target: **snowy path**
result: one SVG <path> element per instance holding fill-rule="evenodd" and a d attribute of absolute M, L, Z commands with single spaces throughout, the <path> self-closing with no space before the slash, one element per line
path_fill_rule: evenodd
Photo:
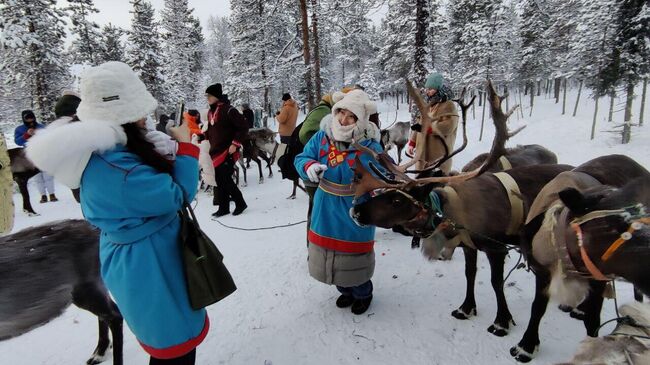
<path fill-rule="evenodd" d="M 458 252 L 451 262 L 427 262 L 418 251 L 410 250 L 410 239 L 382 229 L 377 231 L 375 286 L 375 299 L 366 315 L 358 316 L 334 306 L 337 291 L 310 278 L 307 271 L 304 225 L 268 231 L 245 232 L 227 229 L 210 220 L 211 197 L 201 192 L 197 209 L 203 227 L 217 242 L 239 287 L 235 294 L 209 309 L 212 327 L 207 339 L 198 349 L 198 364 L 314 364 L 514 364 L 507 350 L 518 342 L 527 324 L 534 283 L 532 273 L 516 270 L 506 284 L 506 296 L 517 325 L 506 338 L 498 338 L 485 331 L 496 315 L 496 305 L 489 278 L 489 267 L 484 255 L 480 255 L 476 289 L 478 316 L 468 321 L 455 320 L 450 314 L 463 301 L 465 286 L 462 253 Z M 48 324 L 16 339 L 0 342 L 0 363 L 9 365 L 81 364 L 89 357 L 96 343 L 96 318 L 72 306 L 60 317 Z M 550 110 L 548 116 L 542 112 L 512 143 L 540 143 L 557 153 L 561 162 L 576 164 L 605 153 L 626 153 L 647 167 L 650 148 L 648 128 L 634 137 L 631 145 L 621 146 L 610 136 L 601 134 L 596 141 L 588 141 L 589 117 L 575 118 L 551 116 Z M 286 224 L 304 219 L 308 197 L 300 191 L 296 200 L 286 200 L 292 185 L 278 176 L 259 186 L 256 181 L 257 171 L 249 172 L 250 183 L 243 191 L 250 207 L 242 216 L 222 218 L 225 224 L 246 227 L 254 227 Z M 585 333 L 582 324 L 556 309 L 556 304 L 551 304 L 541 326 L 542 349 L 533 364 L 547 364 L 568 359 Z M 17 211 L 16 229 L 53 220 L 82 216 L 70 193 L 60 188 L 60 203 L 35 205 L 40 217 L 29 218 Z M 469 122 L 470 145 L 454 166 L 460 166 L 474 155 L 487 150 L 492 129 L 489 125 L 483 142 L 477 144 L 478 122 Z M 146 364 L 147 358 L 125 326 L 125 364 Z M 630 285 L 619 285 L 619 298 L 622 303 L 632 300 Z M 610 319 L 613 314 L 613 301 L 606 301 L 601 319 Z M 518 257 L 513 254 L 505 265 L 508 271 Z M 600 333 L 608 333 L 612 327 L 608 325 Z"/>

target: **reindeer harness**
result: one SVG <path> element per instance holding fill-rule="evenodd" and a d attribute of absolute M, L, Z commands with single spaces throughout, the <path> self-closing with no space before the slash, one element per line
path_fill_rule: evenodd
<path fill-rule="evenodd" d="M 641 203 L 637 205 L 620 209 L 612 210 L 605 210 L 593 211 L 582 216 L 575 218 L 569 223 L 568 220 L 569 209 L 565 207 L 561 211 L 557 220 L 560 223 L 555 226 L 552 238 L 553 243 L 560 257 L 560 260 L 567 272 L 576 275 L 595 279 L 601 281 L 609 281 L 614 279 L 612 275 L 607 276 L 596 266 L 588 254 L 584 244 L 584 235 L 580 226 L 595 219 L 603 218 L 617 215 L 623 217 L 629 225 L 626 231 L 621 234 L 619 238 L 609 245 L 607 249 L 600 257 L 601 262 L 607 262 L 621 246 L 632 238 L 635 232 L 642 229 L 644 225 L 650 225 L 650 216 L 645 212 L 645 208 Z M 565 235 L 567 225 L 570 226 L 575 234 L 575 238 L 579 251 L 582 262 L 587 272 L 578 269 L 574 263 L 568 243 L 569 241 Z"/>

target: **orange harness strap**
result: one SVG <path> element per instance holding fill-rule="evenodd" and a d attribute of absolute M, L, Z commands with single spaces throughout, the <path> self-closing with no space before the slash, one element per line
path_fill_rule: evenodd
<path fill-rule="evenodd" d="M 601 257 L 602 262 L 609 260 L 614 253 L 627 241 L 632 238 L 632 234 L 637 230 L 641 229 L 641 226 L 650 224 L 650 220 L 649 216 L 644 218 L 641 218 L 632 222 L 626 232 L 624 232 L 616 241 L 615 240 Z"/>

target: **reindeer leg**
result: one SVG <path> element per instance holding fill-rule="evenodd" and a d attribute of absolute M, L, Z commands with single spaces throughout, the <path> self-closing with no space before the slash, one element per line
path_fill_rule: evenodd
<path fill-rule="evenodd" d="M 588 295 L 584 302 L 580 304 L 584 309 L 584 324 L 588 336 L 593 337 L 598 337 L 598 330 L 600 326 L 600 315 L 604 298 L 602 297 L 605 290 L 606 283 L 601 281 L 591 280 L 589 282 L 590 290 Z"/>
<path fill-rule="evenodd" d="M 122 335 L 122 316 L 106 290 L 102 285 L 95 282 L 87 282 L 73 287 L 72 296 L 72 302 L 77 306 L 94 314 L 98 317 L 99 327 L 99 338 L 97 346 L 91 357 L 86 363 L 90 365 L 98 364 L 106 360 L 107 351 L 110 347 L 110 341 L 108 337 L 108 332 L 109 326 L 113 335 L 114 347 L 113 361 L 114 365 L 122 365 L 122 348 L 123 344 Z"/>
<path fill-rule="evenodd" d="M 508 307 L 504 292 L 504 280 L 503 276 L 506 252 L 493 251 L 486 252 L 490 263 L 491 273 L 491 283 L 496 295 L 497 303 L 497 315 L 494 322 L 488 329 L 489 332 L 498 337 L 502 337 L 508 334 L 510 326 L 510 324 L 515 324 Z"/>
<path fill-rule="evenodd" d="M 16 178 L 15 180 L 19 188 L 19 190 L 23 200 L 23 211 L 29 215 L 27 216 L 38 216 L 39 214 L 34 211 L 30 201 L 30 197 L 28 187 L 28 179 L 20 178 Z"/>
<path fill-rule="evenodd" d="M 260 159 L 258 158 L 260 157 L 255 157 L 254 160 L 257 164 L 258 166 L 259 178 L 259 182 L 261 185 L 264 181 L 264 177 L 262 169 L 262 164 Z"/>
<path fill-rule="evenodd" d="M 293 181 L 292 193 L 291 194 L 287 199 L 291 200 L 296 199 L 297 188 L 298 186 L 298 181 Z"/>
<path fill-rule="evenodd" d="M 465 257 L 465 272 L 467 288 L 466 289 L 466 296 L 464 301 L 460 307 L 452 312 L 452 316 L 458 319 L 464 320 L 476 315 L 477 314 L 475 298 L 474 294 L 475 280 L 477 269 L 477 250 L 463 246 L 463 250 Z"/>
<path fill-rule="evenodd" d="M 640 290 L 635 287 L 634 288 L 634 298 L 636 302 L 642 303 L 644 298 L 643 295 L 643 294 Z"/>
<path fill-rule="evenodd" d="M 535 266 L 536 290 L 535 297 L 531 307 L 531 316 L 526 330 L 518 345 L 511 348 L 510 353 L 517 361 L 524 362 L 528 362 L 532 360 L 539 348 L 540 341 L 539 338 L 539 327 L 541 320 L 545 313 L 549 299 L 547 291 L 550 284 L 551 276 L 549 271 L 543 267 Z"/>

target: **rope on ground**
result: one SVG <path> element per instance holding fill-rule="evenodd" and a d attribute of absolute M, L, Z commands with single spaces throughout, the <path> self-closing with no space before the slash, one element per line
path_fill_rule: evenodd
<path fill-rule="evenodd" d="M 215 221 L 222 226 L 226 228 L 237 230 L 246 231 L 253 231 L 270 230 L 289 227 L 299 225 L 307 222 L 307 220 L 303 220 L 298 222 L 281 225 L 264 227 L 250 228 L 236 227 L 227 225 L 223 223 L 218 220 L 213 218 L 212 220 Z"/>

